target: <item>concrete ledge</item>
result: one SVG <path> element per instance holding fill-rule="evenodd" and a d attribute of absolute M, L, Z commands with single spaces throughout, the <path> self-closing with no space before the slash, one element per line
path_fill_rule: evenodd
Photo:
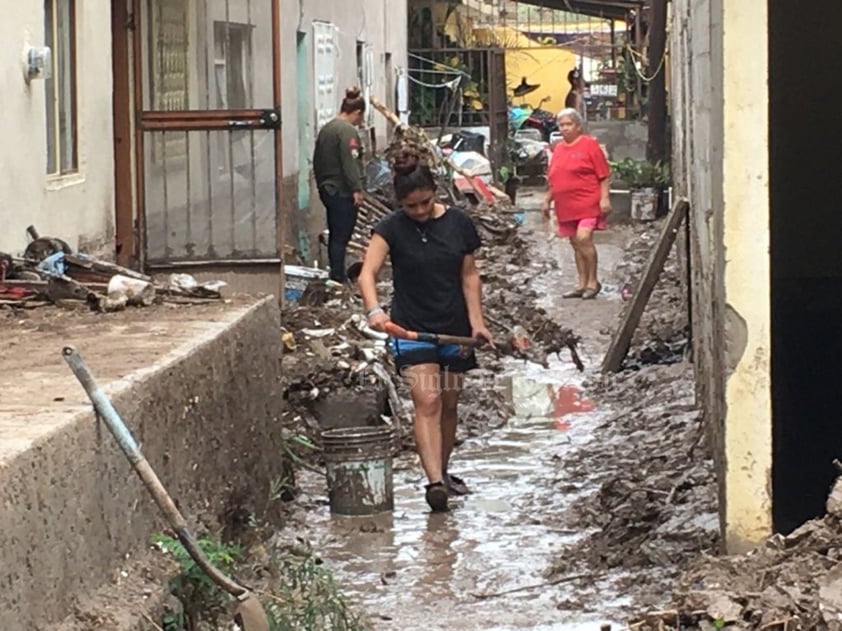
<path fill-rule="evenodd" d="M 155 505 L 103 424 L 97 421 L 83 391 L 61 360 L 56 346 L 56 365 L 30 375 L 14 375 L 17 380 L 42 378 L 62 405 L 61 410 L 38 409 L 34 402 L 26 406 L 11 393 L 11 405 L 0 399 L 0 627 L 4 631 L 39 629 L 63 619 L 70 612 L 75 598 L 103 586 L 128 555 L 148 547 L 151 535 L 165 527 Z M 192 524 L 220 525 L 232 514 L 262 513 L 268 499 L 269 483 L 280 471 L 280 317 L 274 297 L 226 312 L 214 322 L 195 319 L 186 314 L 173 348 L 151 364 L 108 384 L 108 376 L 100 373 L 100 382 L 141 445 L 143 452 Z M 123 351 L 127 363 L 131 363 L 133 338 L 127 335 Z M 80 344 L 80 351 L 97 376 L 97 365 Z M 0 381 L 6 391 L 9 378 Z M 0 373 L 8 360 L 0 360 Z"/>

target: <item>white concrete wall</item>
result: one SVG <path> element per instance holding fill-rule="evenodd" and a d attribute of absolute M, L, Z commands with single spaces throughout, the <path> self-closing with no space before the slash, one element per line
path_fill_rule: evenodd
<path fill-rule="evenodd" d="M 284 131 L 284 176 L 292 176 L 299 172 L 299 151 L 312 152 L 313 128 L 315 124 L 315 109 L 310 117 L 311 127 L 308 145 L 299 147 L 297 81 L 296 63 L 297 32 L 305 32 L 309 46 L 309 71 L 313 73 L 313 20 L 332 22 L 338 29 L 340 55 L 337 64 L 337 96 L 340 101 L 347 86 L 358 83 L 357 74 L 356 45 L 359 40 L 374 45 L 374 84 L 372 94 L 383 102 L 388 102 L 387 85 L 396 85 L 396 78 L 388 79 L 386 72 L 386 54 L 391 53 L 393 71 L 406 66 L 407 36 L 407 1 L 401 0 L 282 0 L 282 16 L 281 20 L 283 96 L 282 100 Z M 379 144 L 386 138 L 386 125 L 380 114 L 374 114 Z M 307 85 L 314 86 L 312 75 Z"/>
<path fill-rule="evenodd" d="M 765 0 L 743 0 L 740 4 L 719 0 L 673 0 L 671 30 L 674 174 L 677 194 L 690 198 L 691 262 L 693 273 L 693 336 L 699 403 L 703 408 L 717 465 L 722 533 L 727 552 L 742 552 L 771 534 L 771 422 L 770 383 L 768 118 Z"/>
<path fill-rule="evenodd" d="M 45 82 L 37 79 L 27 86 L 23 76 L 22 55 L 26 43 L 40 46 L 45 43 L 43 1 L 0 0 L 0 91 L 3 112 L 0 118 L 0 250 L 12 253 L 20 253 L 27 244 L 26 227 L 33 223 L 42 234 L 64 238 L 73 248 L 112 253 L 114 236 L 111 35 L 110 3 L 106 0 L 88 0 L 76 3 L 77 35 L 77 95 L 78 173 L 53 180 L 46 175 Z"/>
<path fill-rule="evenodd" d="M 771 333 L 769 154 L 767 24 L 767 0 L 723 2 L 723 43 L 725 78 L 723 87 L 725 140 L 723 157 L 724 229 L 722 248 L 727 253 L 724 279 L 727 308 L 726 333 L 729 372 L 726 391 L 725 459 L 727 463 L 726 526 L 726 544 L 729 552 L 745 552 L 772 532 L 772 505 L 771 488 L 772 466 Z"/>

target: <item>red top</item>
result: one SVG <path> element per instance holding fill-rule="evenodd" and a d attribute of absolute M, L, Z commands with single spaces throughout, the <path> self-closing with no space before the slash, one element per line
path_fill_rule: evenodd
<path fill-rule="evenodd" d="M 600 182 L 610 176 L 610 168 L 603 152 L 597 141 L 591 136 L 583 135 L 571 144 L 559 142 L 554 149 L 548 175 L 548 183 L 553 196 L 556 215 L 559 222 L 564 222 L 600 216 Z"/>

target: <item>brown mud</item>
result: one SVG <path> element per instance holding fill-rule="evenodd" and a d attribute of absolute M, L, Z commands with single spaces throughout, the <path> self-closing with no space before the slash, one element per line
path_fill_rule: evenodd
<path fill-rule="evenodd" d="M 399 440 L 406 449 L 413 448 L 408 409 L 392 411 L 382 394 L 372 399 L 371 387 L 395 388 L 405 400 L 408 394 L 395 372 L 383 340 L 363 331 L 362 304 L 358 294 L 346 288 L 311 288 L 282 314 L 285 332 L 284 381 L 285 397 L 290 404 L 286 414 L 287 428 L 316 440 L 320 429 L 379 423 L 381 413 L 393 416 L 399 428 Z M 518 231 L 514 213 L 495 214 L 480 210 L 473 214 L 484 244 L 477 261 L 484 287 L 484 308 L 489 328 L 494 336 L 496 349 L 485 348 L 477 350 L 483 368 L 472 375 L 473 379 L 489 380 L 500 371 L 503 363 L 512 358 L 546 364 L 548 356 L 574 355 L 578 338 L 571 328 L 560 325 L 535 303 L 538 294 L 528 286 L 529 273 L 525 273 L 522 257 L 529 248 Z M 463 400 L 477 410 L 463 426 L 463 436 L 474 436 L 505 423 L 511 411 L 503 392 L 495 388 L 467 388 Z M 387 310 L 391 292 L 389 270 L 385 270 L 377 288 Z M 515 344 L 516 327 L 522 327 L 528 335 L 530 346 L 522 349 Z M 342 402 L 345 413 L 338 412 L 335 404 L 327 403 L 329 399 Z M 356 418 L 349 418 L 348 410 L 355 410 Z M 384 373 L 389 376 L 390 384 L 385 383 Z M 374 374 L 375 364 L 383 369 Z"/>
<path fill-rule="evenodd" d="M 623 307 L 623 287 L 635 283 L 660 225 L 615 226 L 598 237 L 604 293 L 595 301 L 563 301 L 558 298 L 574 279 L 571 249 L 552 235 L 537 213 L 538 193 L 521 194 L 524 224 L 509 241 L 488 249 L 482 264 L 487 313 L 495 334 L 523 322 L 532 336 L 543 327 L 551 332 L 540 348 L 547 360 L 532 361 L 481 354 L 482 368 L 470 377 L 462 404 L 455 468 L 476 490 L 446 516 L 431 516 L 423 500 L 423 482 L 415 456 L 406 450 L 396 462 L 394 514 L 358 520 L 330 517 L 323 477 L 309 472 L 299 475 L 300 496 L 291 504 L 290 529 L 278 534 L 278 541 L 303 531 L 375 621 L 372 628 L 523 629 L 578 629 L 628 619 L 634 612 L 667 605 L 678 576 L 698 554 L 715 549 L 718 537 L 713 469 L 694 402 L 692 369 L 685 359 L 686 313 L 679 266 L 674 252 L 635 337 L 624 373 L 603 377 L 598 369 Z M 574 332 L 585 371 L 577 371 L 565 344 L 552 348 L 560 332 Z M 318 327 L 345 322 L 353 311 L 342 302 L 342 317 L 332 320 L 319 311 Z M 328 368 L 334 354 L 318 359 L 318 366 Z M 289 414 L 307 416 L 306 406 L 297 406 Z M 404 448 L 412 445 L 404 425 Z M 291 387 L 291 399 L 305 390 Z M 303 308 L 288 315 L 304 318 Z M 301 326 L 315 323 L 288 319 Z"/>

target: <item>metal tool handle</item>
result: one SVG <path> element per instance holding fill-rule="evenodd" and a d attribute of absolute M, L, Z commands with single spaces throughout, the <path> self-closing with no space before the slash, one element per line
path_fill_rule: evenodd
<path fill-rule="evenodd" d="M 148 462 L 142 454 L 132 434 L 108 398 L 97 384 L 94 378 L 78 352 L 73 346 L 65 346 L 62 351 L 62 356 L 86 392 L 97 413 L 102 419 L 139 476 L 142 480 L 190 556 L 217 585 L 236 598 L 242 596 L 249 591 L 225 575 L 211 564 L 188 529 L 186 521 Z"/>

